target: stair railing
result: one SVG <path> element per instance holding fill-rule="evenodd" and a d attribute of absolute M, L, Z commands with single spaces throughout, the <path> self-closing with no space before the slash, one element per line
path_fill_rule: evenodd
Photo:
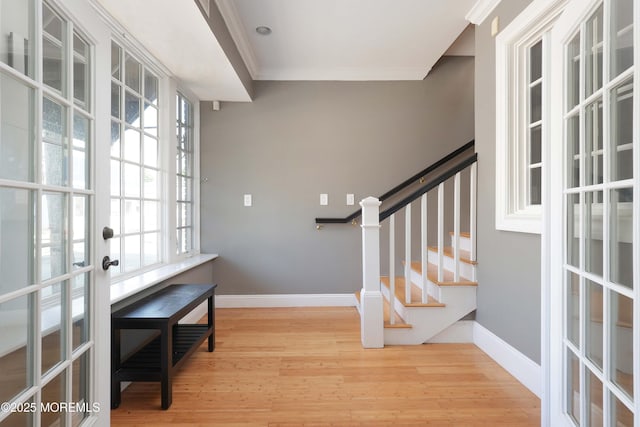
<path fill-rule="evenodd" d="M 379 213 L 381 201 L 374 197 L 368 197 L 361 202 L 362 212 L 363 257 L 363 289 L 361 295 L 361 325 L 362 343 L 365 348 L 378 348 L 384 346 L 383 296 L 381 291 L 380 270 L 380 235 L 381 224 L 389 218 L 389 322 L 394 325 L 397 321 L 395 308 L 396 296 L 396 285 L 395 274 L 396 256 L 395 252 L 396 242 L 396 213 L 404 210 L 404 261 L 405 304 L 414 303 L 412 296 L 412 245 L 411 240 L 413 235 L 411 213 L 413 203 L 420 198 L 420 256 L 421 268 L 420 281 L 420 303 L 425 304 L 429 302 L 428 253 L 428 212 L 427 193 L 437 188 L 437 282 L 445 282 L 444 268 L 445 192 L 445 183 L 453 178 L 453 233 L 452 242 L 453 264 L 453 277 L 449 279 L 455 282 L 460 281 L 461 243 L 460 239 L 461 205 L 461 173 L 469 168 L 469 232 L 470 246 L 469 257 L 472 262 L 476 262 L 476 230 L 477 176 L 477 154 L 473 154 L 384 211 Z M 467 277 L 471 280 L 475 281 L 476 277 Z"/>

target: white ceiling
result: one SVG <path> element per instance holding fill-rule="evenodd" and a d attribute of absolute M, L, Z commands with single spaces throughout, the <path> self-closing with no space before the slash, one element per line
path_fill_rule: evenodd
<path fill-rule="evenodd" d="M 215 0 L 254 79 L 261 80 L 419 80 L 424 78 L 436 62 L 469 24 L 465 17 L 475 4 L 474 0 L 251 0 Z M 273 33 L 264 37 L 255 31 L 257 26 L 269 26 Z"/>
<path fill-rule="evenodd" d="M 253 80 L 422 80 L 472 20 L 475 24 L 500 0 L 210 0 L 212 10 L 216 2 Z M 250 96 L 201 13 L 194 0 L 91 0 L 119 22 L 127 36 L 136 39 L 174 75 L 188 86 L 201 100 L 250 101 Z M 473 35 L 466 31 L 447 54 L 473 54 Z M 257 35 L 255 28 L 261 25 L 270 26 L 273 34 L 266 36 Z"/>

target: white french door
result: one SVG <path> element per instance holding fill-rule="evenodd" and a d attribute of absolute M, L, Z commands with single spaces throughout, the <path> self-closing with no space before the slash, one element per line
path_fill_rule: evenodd
<path fill-rule="evenodd" d="M 555 104 L 553 135 L 550 145 L 550 171 L 548 188 L 550 193 L 549 234 L 551 309 L 550 396 L 550 415 L 546 421 L 552 425 L 603 426 L 640 426 L 640 229 L 639 225 L 640 157 L 639 133 L 640 111 L 638 49 L 640 5 L 637 0 L 573 0 L 567 6 L 552 32 Z"/>
<path fill-rule="evenodd" d="M 109 418 L 108 386 L 109 342 L 108 336 L 109 278 L 98 262 L 109 251 L 99 232 L 107 219 L 96 215 L 108 205 L 108 180 L 101 179 L 108 167 L 97 161 L 105 143 L 97 136 L 105 133 L 106 126 L 97 117 L 109 117 L 100 104 L 108 104 L 108 96 L 95 90 L 98 79 L 108 80 L 108 63 L 109 35 L 85 1 L 3 0 L 0 4 L 0 185 L 0 424 L 10 426 L 74 426 L 92 424 L 107 425 Z"/>

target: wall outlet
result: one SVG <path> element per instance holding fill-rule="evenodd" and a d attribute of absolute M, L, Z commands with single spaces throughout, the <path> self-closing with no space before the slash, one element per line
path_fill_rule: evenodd
<path fill-rule="evenodd" d="M 244 197 L 244 206 L 247 207 L 251 207 L 252 205 L 252 195 L 250 194 L 245 194 Z"/>
<path fill-rule="evenodd" d="M 328 205 L 328 194 L 324 193 L 323 193 L 321 194 L 320 195 L 320 205 L 324 206 Z"/>
<path fill-rule="evenodd" d="M 349 206 L 351 206 L 355 204 L 355 198 L 354 194 L 350 193 L 349 192 L 346 196 L 346 204 Z"/>

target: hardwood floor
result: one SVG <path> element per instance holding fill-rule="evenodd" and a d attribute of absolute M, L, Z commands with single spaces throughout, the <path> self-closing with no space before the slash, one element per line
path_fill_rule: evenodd
<path fill-rule="evenodd" d="M 216 351 L 208 354 L 204 344 L 174 377 L 172 406 L 166 411 L 160 410 L 160 389 L 158 383 L 134 383 L 123 392 L 121 407 L 111 411 L 112 425 L 117 426 L 318 426 L 495 426 L 540 426 L 540 400 L 472 344 L 433 344 L 418 346 L 392 346 L 381 349 L 361 349 L 359 318 L 355 308 L 288 308 L 283 309 L 216 309 Z"/>

